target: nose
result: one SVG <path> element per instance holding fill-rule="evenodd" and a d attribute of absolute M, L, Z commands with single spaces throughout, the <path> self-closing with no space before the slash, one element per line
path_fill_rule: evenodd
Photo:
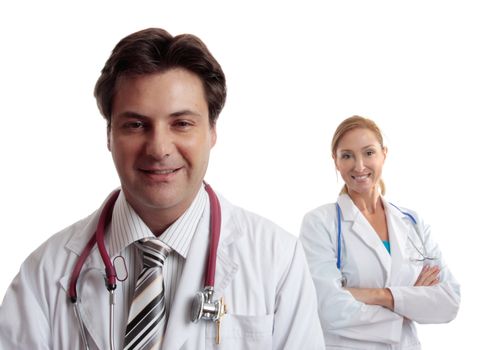
<path fill-rule="evenodd" d="M 365 167 L 364 166 L 364 162 L 363 157 L 356 157 L 355 162 L 355 171 L 359 172 L 363 171 Z"/>
<path fill-rule="evenodd" d="M 164 127 L 156 127 L 151 129 L 147 138 L 146 143 L 146 154 L 151 157 L 157 160 L 161 160 L 171 155 L 173 150 L 174 144 L 172 135 L 168 128 Z"/>

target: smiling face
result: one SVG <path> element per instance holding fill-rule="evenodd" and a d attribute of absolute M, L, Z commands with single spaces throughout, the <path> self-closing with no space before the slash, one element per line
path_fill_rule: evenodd
<path fill-rule="evenodd" d="M 377 189 L 381 178 L 383 165 L 386 157 L 387 151 L 386 147 L 382 147 L 375 134 L 370 130 L 366 128 L 356 128 L 345 133 L 338 143 L 337 149 L 334 154 L 334 159 L 336 167 L 345 182 L 349 193 L 354 192 L 361 194 L 370 194 Z"/>
<path fill-rule="evenodd" d="M 133 77 L 124 77 L 118 81 L 112 107 L 111 125 L 108 136 L 108 143 L 127 201 L 149 226 L 155 226 L 153 218 L 167 217 L 172 223 L 189 207 L 201 186 L 207 168 L 210 150 L 216 142 L 216 128 L 210 125 L 208 108 L 201 80 L 194 74 L 184 69 L 177 68 L 158 73 Z M 149 227 L 154 231 L 155 227 Z"/>

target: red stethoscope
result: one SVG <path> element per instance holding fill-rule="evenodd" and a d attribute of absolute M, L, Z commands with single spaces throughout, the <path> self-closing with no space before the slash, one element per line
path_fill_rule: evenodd
<path fill-rule="evenodd" d="M 76 287 L 79 276 L 86 259 L 89 255 L 96 243 L 105 267 L 105 276 L 106 288 L 110 296 L 110 330 L 109 334 L 110 338 L 110 349 L 114 350 L 114 306 L 115 302 L 114 291 L 116 288 L 117 274 L 109 255 L 105 246 L 105 231 L 111 220 L 114 206 L 121 190 L 117 190 L 110 196 L 102 209 L 96 229 L 77 261 L 71 275 L 68 294 L 73 305 L 75 314 L 79 323 L 80 333 L 85 349 L 89 349 L 86 337 L 85 329 L 85 325 L 78 307 L 78 299 Z M 196 323 L 201 319 L 213 321 L 219 321 L 222 316 L 226 313 L 226 307 L 223 298 L 216 300 L 213 299 L 217 251 L 220 235 L 221 219 L 221 210 L 218 198 L 215 193 L 209 185 L 205 182 L 205 189 L 209 197 L 210 205 L 210 242 L 209 253 L 203 290 L 196 293 L 193 299 L 191 317 L 192 321 Z"/>

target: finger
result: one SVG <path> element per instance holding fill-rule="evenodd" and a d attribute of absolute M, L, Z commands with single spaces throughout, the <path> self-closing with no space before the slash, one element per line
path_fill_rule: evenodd
<path fill-rule="evenodd" d="M 439 269 L 435 266 L 424 265 L 421 272 L 420 273 L 415 284 L 415 286 L 427 286 L 431 285 L 431 284 L 438 275 L 439 271 Z"/>
<path fill-rule="evenodd" d="M 425 272 L 425 276 L 427 279 L 439 277 L 438 276 L 440 272 L 440 269 L 436 266 L 432 266 Z"/>
<path fill-rule="evenodd" d="M 424 265 L 422 269 L 417 278 L 416 286 L 417 285 L 423 285 L 430 269 L 431 268 L 427 265 Z"/>
<path fill-rule="evenodd" d="M 417 278 L 417 280 L 414 285 L 417 286 L 421 286 L 423 285 L 425 280 L 425 276 L 421 273 Z"/>
<path fill-rule="evenodd" d="M 434 266 L 431 266 L 427 268 L 423 274 L 426 280 L 427 279 L 431 279 L 429 278 L 434 277 L 438 276 L 439 272 L 439 271 L 438 267 Z"/>
<path fill-rule="evenodd" d="M 440 282 L 440 278 L 439 273 L 440 275 L 440 269 L 436 267 L 435 266 L 434 271 L 427 279 L 427 283 L 429 283 L 429 285 L 435 285 L 439 283 Z"/>
<path fill-rule="evenodd" d="M 422 274 L 421 283 L 420 285 L 425 286 L 429 286 L 433 285 L 438 284 L 437 279 L 438 281 L 440 269 L 439 268 L 435 266 L 436 267 L 430 267 Z"/>
<path fill-rule="evenodd" d="M 434 284 L 437 279 L 437 276 L 435 275 L 431 275 L 427 276 L 424 280 L 423 285 L 426 286 L 430 286 Z"/>
<path fill-rule="evenodd" d="M 439 279 L 437 276 L 436 278 L 430 279 L 428 279 L 426 280 L 424 285 L 427 286 L 433 286 L 438 284 L 439 283 Z"/>

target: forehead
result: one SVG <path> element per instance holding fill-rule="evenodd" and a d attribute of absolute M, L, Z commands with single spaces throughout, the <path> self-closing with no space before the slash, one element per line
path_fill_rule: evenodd
<path fill-rule="evenodd" d="M 190 90 L 199 89 L 203 93 L 204 91 L 203 82 L 197 74 L 183 68 L 171 68 L 162 71 L 145 74 L 128 74 L 119 76 L 116 82 L 114 90 L 116 94 L 125 89 L 143 90 L 141 89 L 149 90 L 153 92 L 168 92 L 175 88 L 179 88 L 189 86 Z"/>
<path fill-rule="evenodd" d="M 116 85 L 112 103 L 112 114 L 116 114 L 125 108 L 166 109 L 190 108 L 201 109 L 205 108 L 207 104 L 202 81 L 197 75 L 187 70 L 180 68 L 176 68 L 144 75 L 123 76 L 118 79 Z M 164 112 L 173 112 L 165 110 Z"/>
<path fill-rule="evenodd" d="M 339 141 L 338 145 L 337 150 L 341 150 L 346 149 L 350 150 L 361 149 L 368 146 L 372 145 L 376 146 L 380 146 L 380 142 L 377 137 L 375 133 L 369 129 L 365 128 L 356 128 L 346 132 Z"/>

